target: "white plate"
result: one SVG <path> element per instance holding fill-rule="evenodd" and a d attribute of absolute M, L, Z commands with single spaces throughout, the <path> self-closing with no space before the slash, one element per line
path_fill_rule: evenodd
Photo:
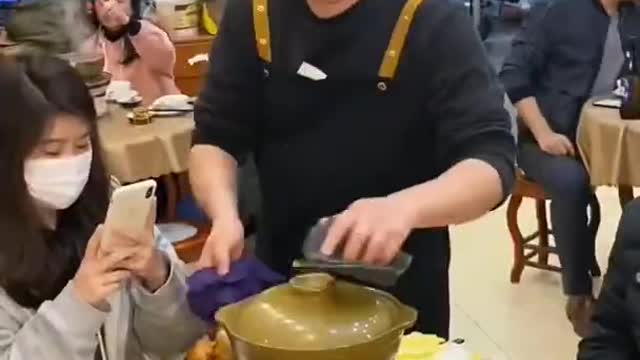
<path fill-rule="evenodd" d="M 165 224 L 158 224 L 157 227 L 161 234 L 168 240 L 173 244 L 189 239 L 197 234 L 197 229 L 190 225 L 182 223 L 167 223 Z"/>
<path fill-rule="evenodd" d="M 175 116 L 180 115 L 185 113 L 189 113 L 194 111 L 194 107 L 189 105 L 184 106 L 176 107 L 159 107 L 150 106 L 148 109 L 153 112 L 160 116 Z"/>
<path fill-rule="evenodd" d="M 119 102 L 126 102 L 139 96 L 139 93 L 135 90 L 128 88 L 122 88 L 114 87 L 114 84 L 124 83 L 129 84 L 125 82 L 112 82 L 106 90 L 107 101 Z"/>
<path fill-rule="evenodd" d="M 141 96 L 137 95 L 129 99 L 123 100 L 116 100 L 117 103 L 124 106 L 134 106 L 139 104 L 142 103 L 143 99 Z"/>
<path fill-rule="evenodd" d="M 156 108 L 160 109 L 165 108 L 171 109 L 178 108 L 189 108 L 190 104 L 189 103 L 190 99 L 188 96 L 179 94 L 180 95 L 169 95 L 163 96 L 154 101 L 150 108 Z"/>
<path fill-rule="evenodd" d="M 152 117 L 175 117 L 183 115 L 186 112 L 174 111 L 163 111 L 159 112 L 149 111 L 149 115 Z M 133 112 L 129 112 L 128 114 L 127 112 L 127 117 L 129 120 L 133 120 L 134 116 Z"/>

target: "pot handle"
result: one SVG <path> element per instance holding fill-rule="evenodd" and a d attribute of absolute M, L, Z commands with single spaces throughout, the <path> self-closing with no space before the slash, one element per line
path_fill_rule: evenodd
<path fill-rule="evenodd" d="M 398 326 L 403 329 L 408 329 L 413 327 L 417 321 L 418 315 L 417 311 L 413 308 L 405 305 L 400 303 L 400 314 Z"/>
<path fill-rule="evenodd" d="M 331 287 L 335 284 L 335 278 L 330 275 L 326 273 L 307 273 L 309 274 L 304 274 L 293 277 L 289 282 L 292 287 L 303 292 L 308 293 L 320 293 L 325 291 Z"/>

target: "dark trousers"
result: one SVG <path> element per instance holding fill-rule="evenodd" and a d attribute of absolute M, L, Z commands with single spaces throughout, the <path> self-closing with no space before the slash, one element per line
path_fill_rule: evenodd
<path fill-rule="evenodd" d="M 594 262 L 595 254 L 595 232 L 588 225 L 588 206 L 593 201 L 598 202 L 590 186 L 589 175 L 580 159 L 564 156 L 553 156 L 542 151 L 537 144 L 530 142 L 524 142 L 520 144 L 518 161 L 519 166 L 525 173 L 527 177 L 540 184 L 551 198 L 551 217 L 552 229 L 562 268 L 563 287 L 566 295 L 592 295 L 592 280 L 590 272 Z"/>
<path fill-rule="evenodd" d="M 402 302 L 418 310 L 419 315 L 415 330 L 425 333 L 432 334 L 448 339 L 450 322 L 449 278 L 450 248 L 448 233 L 442 230 L 418 231 L 408 239 L 403 250 L 413 255 L 413 261 L 411 266 L 401 278 L 393 289 L 386 289 L 394 295 Z M 301 256 L 302 240 L 303 236 L 287 235 L 271 237 L 259 235 L 256 244 L 256 255 L 269 266 L 276 271 L 283 274 L 291 275 L 291 265 L 293 260 Z"/>

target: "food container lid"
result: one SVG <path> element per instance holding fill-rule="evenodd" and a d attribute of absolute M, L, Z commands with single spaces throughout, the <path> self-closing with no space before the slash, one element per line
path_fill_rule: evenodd
<path fill-rule="evenodd" d="M 415 323 L 417 316 L 416 311 L 404 305 L 387 293 L 377 290 L 334 279 L 331 275 L 320 273 L 312 273 L 296 276 L 289 283 L 275 287 L 242 302 L 225 307 L 218 312 L 216 318 L 231 336 L 248 343 L 268 348 L 301 351 L 316 351 L 347 347 L 370 342 L 398 330 L 408 328 Z"/>

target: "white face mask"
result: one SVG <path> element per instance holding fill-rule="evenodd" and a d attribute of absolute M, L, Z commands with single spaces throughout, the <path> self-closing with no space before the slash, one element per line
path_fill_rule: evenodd
<path fill-rule="evenodd" d="M 30 193 L 32 197 L 45 205 L 57 210 L 63 210 L 68 208 L 76 202 L 87 184 L 91 168 L 92 160 L 92 151 L 88 151 L 80 155 L 56 159 L 39 159 L 27 160 L 25 163 L 25 179 Z"/>

